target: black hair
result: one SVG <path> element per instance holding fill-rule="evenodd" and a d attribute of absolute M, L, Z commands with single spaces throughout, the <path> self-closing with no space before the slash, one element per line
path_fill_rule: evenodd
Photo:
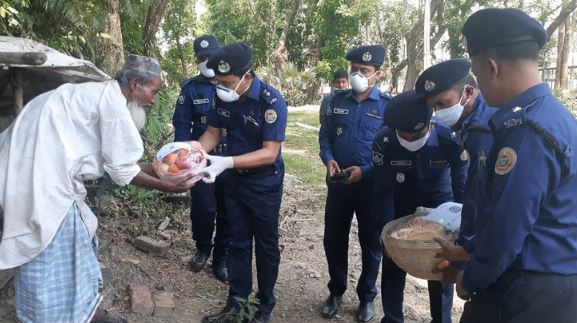
<path fill-rule="evenodd" d="M 466 86 L 470 86 L 476 89 L 478 89 L 478 85 L 474 77 L 470 74 L 468 74 L 465 78 L 464 80 L 457 84 L 453 87 L 457 92 L 461 93 Z"/>
<path fill-rule="evenodd" d="M 482 52 L 474 56 L 477 56 L 485 58 L 493 58 L 506 61 L 511 61 L 523 59 L 538 61 L 539 57 L 540 48 L 537 42 L 531 41 L 521 42 L 511 43 L 489 49 Z"/>
<path fill-rule="evenodd" d="M 348 79 L 349 76 L 347 71 L 342 69 L 338 70 L 333 74 L 333 80 L 338 80 L 336 79 L 343 78 Z"/>

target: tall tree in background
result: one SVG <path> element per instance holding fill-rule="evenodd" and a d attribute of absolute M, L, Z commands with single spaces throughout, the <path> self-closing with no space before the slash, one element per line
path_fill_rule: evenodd
<path fill-rule="evenodd" d="M 114 75 L 122 66 L 124 62 L 124 48 L 121 29 L 120 10 L 120 4 L 118 0 L 106 0 L 107 14 L 107 24 L 104 33 L 101 34 L 102 38 L 101 40 L 103 52 L 107 54 L 102 56 L 102 62 L 100 66 L 103 71 L 110 75 Z"/>
<path fill-rule="evenodd" d="M 170 0 L 152 0 L 146 16 L 143 33 L 143 54 L 149 56 L 151 55 L 151 50 L 155 47 L 156 43 L 156 35 L 158 31 L 165 12 L 167 6 Z"/>
<path fill-rule="evenodd" d="M 566 18 L 563 24 L 558 27 L 558 35 L 557 52 L 556 69 L 554 89 L 561 90 L 567 89 L 568 85 L 568 63 L 569 53 L 571 46 L 571 40 L 575 32 L 576 20 L 575 15 L 571 15 Z"/>

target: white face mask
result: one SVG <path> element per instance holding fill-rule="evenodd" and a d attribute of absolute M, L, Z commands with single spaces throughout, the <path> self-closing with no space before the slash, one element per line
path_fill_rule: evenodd
<path fill-rule="evenodd" d="M 249 87 L 246 88 L 243 92 L 243 93 L 239 94 L 236 92 L 238 89 L 243 80 L 246 75 L 250 70 L 243 75 L 243 76 L 237 85 L 234 90 L 232 90 L 220 85 L 217 85 L 216 88 L 217 95 L 222 101 L 227 102 L 233 102 L 239 100 L 240 96 L 241 95 L 245 92 L 247 91 Z"/>
<path fill-rule="evenodd" d="M 408 141 L 404 139 L 399 136 L 398 131 L 396 131 L 397 138 L 400 144 L 406 149 L 412 152 L 414 152 L 422 148 L 427 142 L 430 135 L 430 129 L 429 129 L 424 137 L 421 138 L 414 141 Z"/>
<path fill-rule="evenodd" d="M 146 113 L 145 108 L 141 106 L 135 101 L 132 101 L 127 103 L 127 107 L 131 115 L 133 121 L 138 131 L 140 131 L 144 128 L 146 120 Z"/>
<path fill-rule="evenodd" d="M 206 63 L 207 65 L 207 61 L 206 61 L 199 63 L 197 66 L 202 75 L 203 75 L 208 78 L 213 78 L 215 75 L 214 70 L 212 69 L 207 68 Z"/>
<path fill-rule="evenodd" d="M 368 77 L 367 77 L 362 74 L 358 72 L 355 72 L 351 74 L 350 80 L 350 84 L 353 91 L 357 93 L 362 93 L 366 91 L 369 87 L 368 82 L 369 78 L 375 75 L 377 72 L 374 73 Z M 372 86 L 370 87 L 374 86 L 374 82 Z"/>
<path fill-rule="evenodd" d="M 436 117 L 440 119 L 442 122 L 451 127 L 453 127 L 460 119 L 464 109 L 464 105 L 468 104 L 469 98 L 462 106 L 460 103 L 462 99 L 465 94 L 466 89 L 464 89 L 462 94 L 457 103 L 451 107 L 445 109 L 437 110 L 435 112 Z"/>

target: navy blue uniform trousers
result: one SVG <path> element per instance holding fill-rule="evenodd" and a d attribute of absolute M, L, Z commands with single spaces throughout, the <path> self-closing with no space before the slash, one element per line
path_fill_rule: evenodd
<path fill-rule="evenodd" d="M 488 322 L 497 323 L 577 323 L 577 275 L 566 276 L 509 269 L 495 282 L 486 289 L 471 296 L 471 300 L 466 302 L 460 323 L 484 323 Z"/>
<path fill-rule="evenodd" d="M 370 201 L 372 186 L 372 179 L 368 178 L 349 185 L 331 182 L 327 180 L 328 191 L 325 210 L 324 247 L 329 269 L 330 279 L 328 287 L 331 294 L 342 295 L 346 290 L 348 278 L 348 257 L 349 235 L 353 214 L 356 214 L 359 229 L 358 233 L 362 254 L 362 271 L 357 284 L 357 294 L 361 303 L 374 300 L 377 294 L 376 281 L 378 276 L 380 260 L 382 256 L 382 249 L 376 220 L 371 213 Z"/>
<path fill-rule="evenodd" d="M 216 234 L 214 238 L 214 248 L 213 259 L 217 260 L 227 255 L 229 242 L 229 233 L 227 217 L 224 196 L 225 184 L 224 179 L 225 173 L 216 178 L 215 183 L 209 184 L 199 181 L 191 188 L 191 207 L 190 216 L 193 236 L 193 240 L 195 240 L 197 249 L 210 251 L 213 246 L 213 234 L 215 230 L 215 217 L 216 219 Z"/>
<path fill-rule="evenodd" d="M 228 305 L 238 306 L 234 297 L 247 298 L 252 291 L 252 262 L 253 238 L 256 261 L 258 288 L 257 298 L 260 300 L 259 311 L 271 312 L 276 303 L 274 288 L 277 279 L 280 260 L 278 225 L 284 175 L 284 165 L 282 161 L 276 165 L 267 166 L 255 173 L 241 174 L 232 169 L 227 179 L 225 199 L 229 223 L 231 242 L 227 262 L 230 288 L 229 289 Z"/>

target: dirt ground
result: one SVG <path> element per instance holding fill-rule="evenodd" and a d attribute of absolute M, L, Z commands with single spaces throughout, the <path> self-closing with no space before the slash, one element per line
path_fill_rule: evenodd
<path fill-rule="evenodd" d="M 199 322 L 203 316 L 221 309 L 227 294 L 228 286 L 216 280 L 211 273 L 210 266 L 200 273 L 194 273 L 187 270 L 187 263 L 194 251 L 188 217 L 184 207 L 181 213 L 175 215 L 166 232 L 171 235 L 172 247 L 166 257 L 155 257 L 135 249 L 130 241 L 134 238 L 122 233 L 119 228 L 135 225 L 128 220 L 111 217 L 100 218 L 99 234 L 101 243 L 99 258 L 105 269 L 105 282 L 104 299 L 101 307 L 132 322 Z M 322 242 L 323 232 L 323 213 L 326 191 L 314 192 L 295 177 L 287 173 L 280 222 L 282 256 L 278 281 L 276 287 L 277 305 L 273 313 L 273 322 L 355 322 L 358 301 L 355 293 L 356 281 L 360 273 L 360 248 L 358 243 L 356 222 L 351 229 L 349 255 L 349 288 L 345 294 L 343 307 L 337 317 L 331 320 L 323 319 L 320 314 L 323 301 L 329 293 L 327 289 L 328 275 Z M 168 291 L 174 293 L 176 306 L 172 316 L 167 318 L 147 317 L 130 313 L 127 289 L 128 284 L 147 285 L 152 290 Z M 426 281 L 408 277 L 405 293 L 405 322 L 430 322 Z M 0 298 L 0 322 L 14 322 L 13 289 L 5 288 Z M 456 299 L 453 309 L 453 321 L 458 322 L 462 308 L 462 302 Z M 376 301 L 377 314 L 373 322 L 378 322 L 382 316 L 380 297 Z"/>

